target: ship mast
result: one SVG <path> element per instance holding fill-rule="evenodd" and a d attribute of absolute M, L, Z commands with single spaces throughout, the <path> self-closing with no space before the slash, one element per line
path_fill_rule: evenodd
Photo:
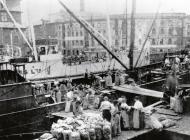
<path fill-rule="evenodd" d="M 136 6 L 136 0 L 132 0 L 132 7 L 131 22 L 131 26 L 130 41 L 130 49 L 129 53 L 130 65 L 130 70 L 133 70 L 133 60 L 134 58 L 133 57 L 134 53 L 133 55 L 134 49 L 135 35 L 135 20 Z"/>
<path fill-rule="evenodd" d="M 128 41 L 128 14 L 127 16 L 128 13 L 127 8 L 128 10 L 127 6 L 128 6 L 127 0 L 126 1 L 126 22 L 125 20 L 126 24 L 126 46 L 125 51 L 127 49 Z"/>

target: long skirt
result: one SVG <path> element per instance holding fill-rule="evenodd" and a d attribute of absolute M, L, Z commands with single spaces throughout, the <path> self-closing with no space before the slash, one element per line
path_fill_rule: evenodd
<path fill-rule="evenodd" d="M 113 116 L 112 123 L 112 130 L 113 134 L 112 132 L 113 136 L 117 136 L 117 135 L 121 134 L 121 129 L 120 120 L 120 116 L 121 118 L 120 114 L 116 114 Z"/>
<path fill-rule="evenodd" d="M 136 129 L 140 129 L 140 111 L 136 109 L 134 109 L 133 114 L 133 128 Z"/>
<path fill-rule="evenodd" d="M 123 129 L 127 129 L 130 128 L 129 116 L 127 112 L 124 110 L 122 110 L 121 113 L 122 123 Z"/>
<path fill-rule="evenodd" d="M 111 114 L 110 110 L 103 110 L 102 115 L 103 119 L 105 119 L 109 122 L 111 122 Z"/>

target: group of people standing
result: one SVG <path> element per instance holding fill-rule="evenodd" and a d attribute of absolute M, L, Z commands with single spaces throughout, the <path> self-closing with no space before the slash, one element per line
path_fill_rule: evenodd
<path fill-rule="evenodd" d="M 120 135 L 122 129 L 123 130 L 129 130 L 133 129 L 138 130 L 143 127 L 143 119 L 142 115 L 143 105 L 138 96 L 137 95 L 134 99 L 134 104 L 133 106 L 129 106 L 127 103 L 127 100 L 125 96 L 123 96 L 117 100 L 115 100 L 112 102 L 111 103 L 106 95 L 103 102 L 102 101 L 99 109 L 102 113 L 102 117 L 107 120 L 107 121 L 112 122 L 113 134 L 114 135 Z"/>

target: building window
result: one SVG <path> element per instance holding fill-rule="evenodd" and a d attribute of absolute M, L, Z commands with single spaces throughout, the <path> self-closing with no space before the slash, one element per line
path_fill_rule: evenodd
<path fill-rule="evenodd" d="M 72 44 L 73 47 L 75 45 L 75 41 L 73 39 Z"/>
<path fill-rule="evenodd" d="M 164 42 L 162 38 L 160 41 L 160 45 L 163 45 Z"/>
<path fill-rule="evenodd" d="M 75 50 L 71 51 L 73 52 L 73 55 L 75 55 Z"/>
<path fill-rule="evenodd" d="M 156 29 L 154 27 L 152 30 L 152 34 L 155 35 L 156 33 Z"/>
<path fill-rule="evenodd" d="M 152 39 L 152 45 L 155 45 L 156 44 L 155 39 Z"/>
<path fill-rule="evenodd" d="M 79 55 L 79 50 L 76 51 L 77 55 Z"/>
<path fill-rule="evenodd" d="M 78 36 L 78 32 L 76 32 L 76 36 Z"/>
<path fill-rule="evenodd" d="M 74 36 L 74 32 L 72 32 L 72 36 Z"/>
<path fill-rule="evenodd" d="M 81 39 L 80 44 L 82 47 L 83 45 L 83 41 Z"/>
<path fill-rule="evenodd" d="M 80 41 L 76 40 L 76 46 L 79 46 L 79 42 Z"/>
<path fill-rule="evenodd" d="M 70 56 L 71 54 L 70 50 L 67 50 L 67 55 Z"/>
<path fill-rule="evenodd" d="M 1 13 L 1 21 L 6 22 L 8 20 L 7 15 L 6 13 Z"/>
<path fill-rule="evenodd" d="M 169 45 L 172 44 L 172 39 L 170 38 L 169 37 L 168 42 Z"/>
<path fill-rule="evenodd" d="M 80 36 L 83 36 L 83 32 L 81 30 L 80 32 Z"/>
<path fill-rule="evenodd" d="M 162 35 L 163 33 L 164 35 L 164 29 L 162 27 L 160 31 Z"/>
<path fill-rule="evenodd" d="M 169 28 L 169 35 L 173 35 L 173 28 Z"/>

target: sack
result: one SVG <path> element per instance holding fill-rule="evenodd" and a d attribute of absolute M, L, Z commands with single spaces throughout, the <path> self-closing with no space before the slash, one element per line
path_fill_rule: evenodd
<path fill-rule="evenodd" d="M 158 119 L 152 116 L 150 116 L 151 126 L 151 128 L 159 130 L 162 130 L 163 126 L 158 120 Z"/>
<path fill-rule="evenodd" d="M 103 132 L 104 140 L 111 140 L 112 139 L 111 132 L 111 126 L 109 125 L 105 125 L 103 128 Z"/>
<path fill-rule="evenodd" d="M 71 135 L 71 140 L 81 140 L 80 137 L 80 133 L 78 132 L 72 132 Z"/>
<path fill-rule="evenodd" d="M 48 133 L 43 134 L 42 137 L 41 135 L 39 139 L 42 140 L 48 139 L 52 139 L 53 137 L 53 135 Z"/>
<path fill-rule="evenodd" d="M 161 122 L 161 124 L 164 125 L 162 126 L 166 128 L 174 126 L 177 124 L 175 122 L 169 119 L 167 119 Z"/>
<path fill-rule="evenodd" d="M 72 131 L 70 130 L 64 130 L 63 133 L 63 139 L 66 140 L 71 140 L 71 135 Z"/>
<path fill-rule="evenodd" d="M 89 129 L 89 134 L 90 140 L 96 140 L 96 136 L 95 129 Z"/>
<path fill-rule="evenodd" d="M 89 136 L 89 132 L 85 131 L 80 131 L 81 140 L 90 140 Z"/>
<path fill-rule="evenodd" d="M 102 127 L 98 125 L 95 127 L 96 140 L 102 140 L 103 136 L 102 131 Z"/>

